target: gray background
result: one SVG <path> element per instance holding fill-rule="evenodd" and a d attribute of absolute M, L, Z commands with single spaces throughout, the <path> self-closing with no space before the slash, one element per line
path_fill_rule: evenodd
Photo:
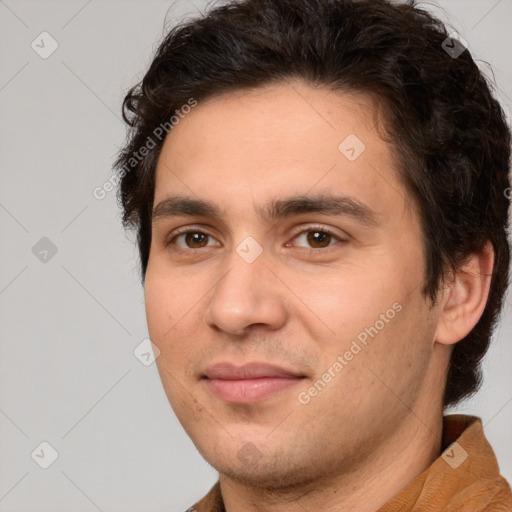
<path fill-rule="evenodd" d="M 112 162 L 126 131 L 120 119 L 120 106 L 124 92 L 141 78 L 164 31 L 164 25 L 202 8 L 205 2 L 135 1 L 50 1 L 0 0 L 0 146 L 0 270 L 0 510 L 4 512 L 53 511 L 182 511 L 204 494 L 216 479 L 216 473 L 202 460 L 176 419 L 165 397 L 155 365 L 144 366 L 132 352 L 147 336 L 134 236 L 123 232 L 114 192 L 97 201 L 91 191 L 109 179 Z M 488 73 L 484 60 L 493 66 L 499 96 L 510 119 L 512 90 L 512 4 L 511 0 L 448 0 L 428 5 L 445 19 L 468 41 L 470 50 Z M 512 293 L 507 294 L 507 306 L 484 365 L 485 383 L 477 397 L 457 407 L 455 411 L 482 416 L 487 436 L 495 450 L 503 475 L 512 482 L 512 380 L 511 371 Z M 46 470 L 37 465 L 50 461 L 50 449 L 38 446 L 45 440 L 59 453 L 56 461 Z M 50 51 L 52 41 L 41 32 L 47 31 L 59 46 L 53 54 L 44 59 L 39 54 Z M 30 46 L 34 40 L 38 53 Z"/>

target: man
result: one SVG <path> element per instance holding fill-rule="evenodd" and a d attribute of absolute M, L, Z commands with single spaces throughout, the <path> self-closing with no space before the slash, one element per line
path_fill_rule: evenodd
<path fill-rule="evenodd" d="M 444 409 L 477 391 L 480 381 L 479 363 L 487 349 L 507 284 L 510 253 L 507 238 L 510 134 L 501 109 L 466 48 L 433 17 L 420 9 L 379 0 L 243 0 L 212 9 L 206 16 L 174 27 L 160 46 L 145 78 L 125 97 L 124 112 L 133 132 L 117 161 L 125 225 L 137 228 L 150 339 L 159 350 L 158 369 L 171 406 L 200 453 L 219 473 L 219 482 L 192 509 L 200 512 L 407 511 L 512 511 L 512 496 L 477 417 L 443 414 Z"/>

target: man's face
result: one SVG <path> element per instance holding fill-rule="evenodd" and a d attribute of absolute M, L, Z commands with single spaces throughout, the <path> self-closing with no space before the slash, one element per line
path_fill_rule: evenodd
<path fill-rule="evenodd" d="M 373 121 L 370 102 L 363 96 L 313 89 L 300 81 L 217 97 L 199 104 L 176 125 L 166 139 L 157 165 L 152 242 L 145 284 L 146 308 L 150 338 L 160 350 L 157 365 L 167 396 L 181 424 L 207 461 L 222 473 L 263 486 L 297 484 L 331 472 L 350 471 L 401 428 L 425 429 L 420 412 L 427 402 L 441 397 L 443 370 L 433 370 L 436 317 L 422 296 L 424 265 L 419 218 L 407 191 L 399 180 L 389 145 L 380 138 Z M 262 214 L 266 205 L 298 196 L 349 198 L 341 212 L 296 210 L 297 202 L 273 219 Z M 221 218 L 171 208 L 165 200 L 172 196 L 213 203 Z M 269 364 L 284 370 L 274 372 L 262 366 L 241 369 L 247 363 Z"/>

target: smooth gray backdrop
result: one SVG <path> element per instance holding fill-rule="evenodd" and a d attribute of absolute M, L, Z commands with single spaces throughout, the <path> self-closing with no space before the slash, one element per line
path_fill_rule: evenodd
<path fill-rule="evenodd" d="M 145 366 L 132 352 L 147 336 L 134 236 L 123 233 L 114 191 L 98 201 L 92 191 L 109 179 L 113 160 L 126 132 L 119 115 L 124 92 L 141 78 L 164 31 L 164 20 L 169 24 L 204 7 L 205 2 L 86 0 L 55 1 L 0 0 L 0 335 L 0 511 L 5 512 L 95 512 L 180 512 L 195 502 L 216 481 L 216 473 L 202 460 L 176 419 L 165 397 L 155 365 Z M 510 120 L 512 89 L 512 0 L 447 0 L 423 5 L 449 19 L 488 74 L 487 62 L 493 67 L 499 94 Z M 455 410 L 482 416 L 487 436 L 496 451 L 503 475 L 512 482 L 512 311 L 509 292 L 504 316 L 484 364 L 485 384 L 478 395 Z"/>

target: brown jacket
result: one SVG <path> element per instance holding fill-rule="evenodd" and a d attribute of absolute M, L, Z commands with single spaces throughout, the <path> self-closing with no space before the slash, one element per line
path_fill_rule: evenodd
<path fill-rule="evenodd" d="M 512 512 L 512 495 L 510 486 L 500 474 L 495 455 L 484 434 L 481 419 L 473 416 L 461 415 L 448 415 L 443 418 L 443 428 L 442 455 L 404 488 L 390 501 L 375 512 Z M 218 481 L 203 499 L 190 508 L 188 512 L 225 512 Z"/>

